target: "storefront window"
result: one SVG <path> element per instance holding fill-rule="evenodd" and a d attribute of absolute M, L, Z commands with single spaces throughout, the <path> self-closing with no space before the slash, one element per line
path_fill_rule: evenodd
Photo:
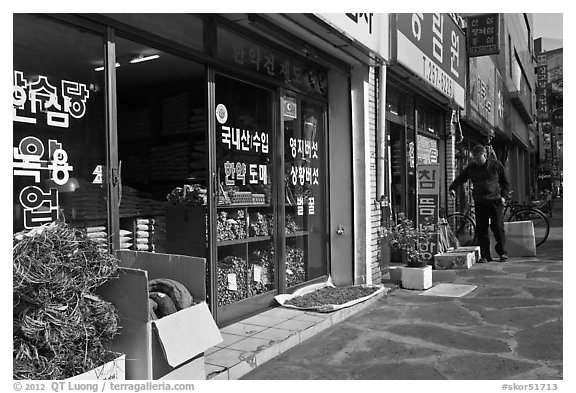
<path fill-rule="evenodd" d="M 323 139 L 324 121 L 324 109 L 322 105 L 311 103 L 289 95 L 282 97 L 282 119 L 284 135 L 285 224 L 285 269 L 286 287 L 291 287 L 327 274 L 324 237 L 325 229 L 325 181 L 324 161 L 325 147 Z"/>
<path fill-rule="evenodd" d="M 104 55 L 104 38 L 86 31 L 63 25 L 32 15 L 14 14 L 13 110 L 13 231 L 28 229 L 57 220 L 64 221 L 75 227 L 82 227 L 104 248 L 108 248 L 109 228 L 107 217 L 106 142 L 104 75 L 95 68 L 102 63 Z"/>
<path fill-rule="evenodd" d="M 417 164 L 434 164 L 438 163 L 438 141 L 433 138 L 418 134 L 417 139 Z"/>
<path fill-rule="evenodd" d="M 120 220 L 120 249 L 189 255 L 203 257 L 207 256 L 206 216 L 207 212 L 207 129 L 205 68 L 201 65 L 119 37 L 116 44 L 117 65 L 117 102 L 119 167 L 122 181 L 119 210 Z M 144 61 L 133 61 L 142 58 L 148 59 Z"/>
<path fill-rule="evenodd" d="M 217 248 L 216 274 L 217 278 L 217 304 L 222 315 L 226 314 L 229 305 L 277 289 L 276 252 L 274 248 L 276 222 L 273 201 L 273 188 L 277 184 L 272 166 L 274 153 L 273 92 L 217 74 L 215 81 L 216 149 L 216 159 L 218 191 L 217 220 L 216 228 Z"/>

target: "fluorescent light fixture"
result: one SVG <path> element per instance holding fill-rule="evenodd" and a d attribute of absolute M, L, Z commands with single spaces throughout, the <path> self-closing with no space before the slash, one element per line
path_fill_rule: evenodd
<path fill-rule="evenodd" d="M 159 55 L 156 54 L 156 55 L 147 56 L 135 58 L 129 61 L 132 63 L 132 64 L 141 62 L 155 59 L 159 58 Z"/>
<path fill-rule="evenodd" d="M 95 68 L 95 71 L 102 71 L 104 70 L 104 66 L 99 67 Z M 117 62 L 116 65 L 116 67 L 119 67 L 120 65 L 121 64 Z"/>

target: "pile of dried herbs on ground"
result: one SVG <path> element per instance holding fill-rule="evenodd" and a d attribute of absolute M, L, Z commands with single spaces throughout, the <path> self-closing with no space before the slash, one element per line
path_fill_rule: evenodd
<path fill-rule="evenodd" d="M 344 304 L 351 301 L 368 296 L 378 290 L 378 287 L 367 287 L 357 286 L 337 287 L 327 286 L 300 296 L 293 297 L 284 303 L 301 308 L 309 308 L 320 307 L 328 305 L 337 305 Z"/>
<path fill-rule="evenodd" d="M 93 290 L 117 274 L 118 262 L 110 253 L 99 251 L 97 243 L 87 237 L 85 233 L 61 223 L 51 223 L 31 230 L 13 234 L 13 378 L 39 380 L 64 379 L 88 371 L 114 359 L 119 355 L 108 350 L 111 339 L 116 335 L 118 328 L 118 316 L 114 306 L 98 297 Z"/>

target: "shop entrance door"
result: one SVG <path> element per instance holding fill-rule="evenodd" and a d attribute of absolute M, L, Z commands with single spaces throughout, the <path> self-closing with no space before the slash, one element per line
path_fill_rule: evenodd
<path fill-rule="evenodd" d="M 391 203 L 394 214 L 404 212 L 409 219 L 415 220 L 416 202 L 415 155 L 414 130 L 404 125 L 388 121 L 386 126 L 389 131 L 390 139 L 391 190 Z"/>
<path fill-rule="evenodd" d="M 214 98 L 215 118 L 215 163 L 214 180 L 216 213 L 211 223 L 212 232 L 211 263 L 212 304 L 215 308 L 216 321 L 221 326 L 246 317 L 274 304 L 273 296 L 278 293 L 277 246 L 277 175 L 276 154 L 277 138 L 274 126 L 274 91 L 216 73 Z"/>

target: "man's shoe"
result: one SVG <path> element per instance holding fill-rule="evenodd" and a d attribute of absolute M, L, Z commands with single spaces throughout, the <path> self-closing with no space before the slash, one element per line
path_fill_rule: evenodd
<path fill-rule="evenodd" d="M 477 263 L 487 263 L 489 262 L 487 258 L 480 258 Z"/>
<path fill-rule="evenodd" d="M 504 262 L 508 260 L 508 256 L 506 254 L 502 254 L 501 256 L 500 254 L 500 262 Z"/>

